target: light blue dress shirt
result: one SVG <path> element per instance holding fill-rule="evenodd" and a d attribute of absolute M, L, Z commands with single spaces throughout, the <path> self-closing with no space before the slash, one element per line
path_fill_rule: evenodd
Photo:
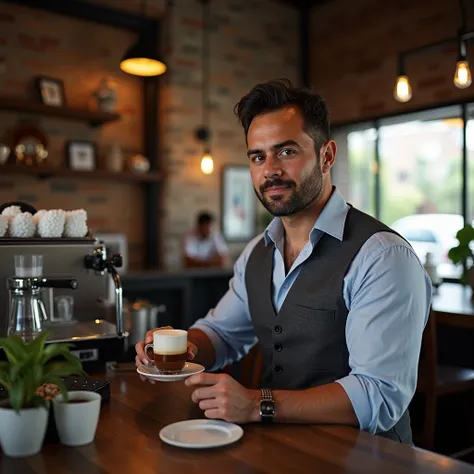
<path fill-rule="evenodd" d="M 407 408 L 415 391 L 422 333 L 428 318 L 432 294 L 431 282 L 413 249 L 401 238 L 391 232 L 378 232 L 368 239 L 353 260 L 344 278 L 343 297 L 349 311 L 346 324 L 346 341 L 349 353 L 350 374 L 336 381 L 343 387 L 352 404 L 361 429 L 373 433 L 387 430 L 394 426 Z M 234 266 L 234 275 L 229 284 L 229 289 L 214 309 L 210 310 L 207 316 L 195 322 L 193 328 L 201 329 L 211 340 L 216 352 L 216 362 L 211 371 L 242 358 L 257 341 L 250 316 L 245 281 L 245 268 L 252 250 L 263 236 L 259 235 L 248 244 Z M 332 196 L 316 221 L 309 240 L 286 275 L 284 261 L 284 230 L 280 219 L 275 217 L 263 234 L 266 245 L 274 245 L 273 300 L 276 310 L 280 309 L 291 287 L 324 232 L 342 241 L 345 222 L 349 207 L 336 188 Z"/>

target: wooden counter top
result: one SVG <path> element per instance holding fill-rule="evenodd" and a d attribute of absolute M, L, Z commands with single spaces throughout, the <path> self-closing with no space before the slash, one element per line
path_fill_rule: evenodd
<path fill-rule="evenodd" d="M 447 473 L 474 473 L 474 467 L 445 457 L 403 445 L 345 427 L 329 427 L 294 425 L 244 425 L 244 437 L 235 444 L 222 448 L 207 450 L 186 450 L 166 445 L 159 438 L 160 429 L 170 423 L 192 418 L 202 418 L 201 412 L 190 400 L 190 390 L 181 382 L 150 385 L 141 382 L 135 373 L 108 375 L 111 382 L 111 400 L 103 405 L 95 441 L 89 445 L 77 448 L 70 448 L 50 442 L 45 443 L 42 452 L 37 456 L 21 459 L 0 457 L 0 474 L 8 474 L 172 474 L 233 474 L 294 473 L 301 472 L 325 474 L 348 473 L 378 474 Z"/>

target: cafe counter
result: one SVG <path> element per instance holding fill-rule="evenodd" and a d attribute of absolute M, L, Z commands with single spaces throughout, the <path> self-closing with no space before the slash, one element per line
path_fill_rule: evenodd
<path fill-rule="evenodd" d="M 474 466 L 346 427 L 298 425 L 267 425 L 255 424 L 243 425 L 244 435 L 239 441 L 225 447 L 201 450 L 192 450 L 169 446 L 161 441 L 159 435 L 160 428 L 175 422 L 203 417 L 202 413 L 190 400 L 191 389 L 182 382 L 149 384 L 141 382 L 137 374 L 131 373 L 108 373 L 107 377 L 111 382 L 110 399 L 103 404 L 96 436 L 93 443 L 82 447 L 70 448 L 53 441 L 46 441 L 40 454 L 29 458 L 17 459 L 0 456 L 0 474 L 170 474 L 232 474 L 297 473 L 302 472 L 328 474 L 349 473 L 379 474 L 452 473 L 463 474 L 474 473 Z"/>
<path fill-rule="evenodd" d="M 163 305 L 167 310 L 159 316 L 159 326 L 169 325 L 186 329 L 196 320 L 206 315 L 209 309 L 215 305 L 228 289 L 229 281 L 233 274 L 232 266 L 227 268 L 209 268 L 135 272 L 131 272 L 121 275 L 124 297 L 130 300 L 145 299 L 157 305 Z"/>

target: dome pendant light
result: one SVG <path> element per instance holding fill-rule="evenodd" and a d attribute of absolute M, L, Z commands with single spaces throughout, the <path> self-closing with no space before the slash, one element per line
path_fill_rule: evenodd
<path fill-rule="evenodd" d="M 141 34 L 137 42 L 130 47 L 125 53 L 120 63 L 120 69 L 128 74 L 145 77 L 157 76 L 166 73 L 167 67 L 163 60 L 158 54 L 156 50 L 155 38 L 149 34 Z M 142 5 L 143 16 L 145 16 L 145 6 L 146 0 L 143 0 Z"/>

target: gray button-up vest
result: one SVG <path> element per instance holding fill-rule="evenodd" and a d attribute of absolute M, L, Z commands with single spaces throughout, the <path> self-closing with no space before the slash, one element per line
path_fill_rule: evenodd
<path fill-rule="evenodd" d="M 351 207 L 347 215 L 342 242 L 328 234 L 323 235 L 306 261 L 278 313 L 275 309 L 272 300 L 272 285 L 274 245 L 265 246 L 263 238 L 252 251 L 246 267 L 245 280 L 250 312 L 263 360 L 262 387 L 281 389 L 303 389 L 330 383 L 350 374 L 349 357 L 345 336 L 346 321 L 348 312 L 343 295 L 343 281 L 350 264 L 367 239 L 377 232 L 385 231 L 395 232 L 376 219 Z M 411 443 L 411 431 L 408 411 L 406 411 L 396 425 L 387 432 L 377 434 L 406 443 Z"/>

